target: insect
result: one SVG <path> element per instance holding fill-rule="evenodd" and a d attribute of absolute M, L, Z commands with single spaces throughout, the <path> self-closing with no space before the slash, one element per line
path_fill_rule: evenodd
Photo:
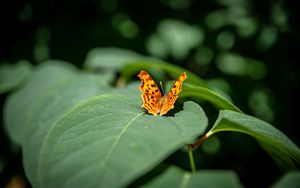
<path fill-rule="evenodd" d="M 182 73 L 179 78 L 173 85 L 167 95 L 162 95 L 158 87 L 154 81 L 151 77 L 146 71 L 142 70 L 141 71 L 138 75 L 138 76 L 141 80 L 140 91 L 141 89 L 142 94 L 141 96 L 143 100 L 143 103 L 141 107 L 146 109 L 149 113 L 155 116 L 158 114 L 161 116 L 167 113 L 169 110 L 174 108 L 174 104 L 177 98 L 178 98 L 178 94 L 181 92 L 182 88 L 183 81 L 187 78 L 187 76 L 185 72 Z"/>

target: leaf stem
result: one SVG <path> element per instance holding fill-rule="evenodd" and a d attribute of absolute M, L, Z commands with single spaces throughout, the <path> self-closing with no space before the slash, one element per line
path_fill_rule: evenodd
<path fill-rule="evenodd" d="M 189 147 L 191 147 L 193 149 L 197 148 L 198 146 L 204 142 L 207 138 L 213 134 L 213 133 L 214 132 L 210 131 L 208 132 L 197 141 L 194 143 L 189 145 Z"/>
<path fill-rule="evenodd" d="M 195 172 L 196 170 L 195 164 L 192 151 L 193 151 L 193 147 L 192 149 L 191 145 L 188 145 L 188 153 L 190 162 L 191 172 Z"/>

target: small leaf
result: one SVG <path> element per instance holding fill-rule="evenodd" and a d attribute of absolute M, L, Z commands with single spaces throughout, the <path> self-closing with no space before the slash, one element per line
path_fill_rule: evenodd
<path fill-rule="evenodd" d="M 142 187 L 156 188 L 167 187 L 198 188 L 202 187 L 207 188 L 238 188 L 243 187 L 239 181 L 237 175 L 231 171 L 219 170 L 203 170 L 192 173 L 184 171 L 174 166 L 169 168 L 161 175 L 148 183 Z"/>
<path fill-rule="evenodd" d="M 30 63 L 24 60 L 25 61 L 21 61 L 16 64 L 13 65 L 9 64 L 1 64 L 0 69 L 0 94 L 3 93 L 7 92 L 14 89 L 22 84 L 29 76 L 31 72 L 31 67 Z"/>
<path fill-rule="evenodd" d="M 139 59 L 145 58 L 141 55 L 129 50 L 118 48 L 112 47 L 110 48 L 97 48 L 93 49 L 89 52 L 87 56 L 84 64 L 85 68 L 92 70 L 98 69 L 102 69 L 116 71 L 121 69 L 126 64 Z"/>
<path fill-rule="evenodd" d="M 210 132 L 214 133 L 224 131 L 232 131 L 244 133 L 254 137 L 263 147 L 274 159 L 283 170 L 294 170 L 295 167 L 291 159 L 293 159 L 300 163 L 300 151 L 297 145 L 296 145 L 285 135 L 280 131 L 268 123 L 254 117 L 247 115 L 227 110 L 220 111 L 219 116 Z"/>
<path fill-rule="evenodd" d="M 164 62 L 160 60 L 151 60 L 147 59 L 149 60 L 144 60 L 136 61 L 130 64 L 127 64 L 123 69 L 120 76 L 122 80 L 128 81 L 131 76 L 133 75 L 137 75 L 142 69 L 149 70 L 162 70 L 168 73 L 174 80 L 178 79 L 179 75 L 181 75 L 182 72 L 186 72 L 188 77 L 189 78 L 185 81 L 187 82 L 202 86 L 206 86 L 206 83 L 200 78 L 195 74 L 189 71 L 188 70 L 172 64 Z"/>
<path fill-rule="evenodd" d="M 196 103 L 190 102 L 184 103 L 184 109 L 173 116 L 154 116 L 146 114 L 141 108 L 139 104 L 126 96 L 113 94 L 105 94 L 86 100 L 67 113 L 61 120 L 54 125 L 49 133 L 43 146 L 38 171 L 41 187 L 83 187 L 87 188 L 94 187 L 124 187 L 134 180 L 150 170 L 172 153 L 204 132 L 207 126 L 207 119 L 202 109 Z"/>
<path fill-rule="evenodd" d="M 300 173 L 298 172 L 291 172 L 286 174 L 278 180 L 275 184 L 270 187 L 274 188 L 299 188 L 300 182 Z"/>
<path fill-rule="evenodd" d="M 215 92 L 207 88 L 193 85 L 191 84 L 184 84 L 184 86 L 181 94 L 179 95 L 182 97 L 198 97 L 205 100 L 210 102 L 216 106 L 221 109 L 233 110 L 234 111 L 240 112 L 242 111 L 228 100 Z"/>

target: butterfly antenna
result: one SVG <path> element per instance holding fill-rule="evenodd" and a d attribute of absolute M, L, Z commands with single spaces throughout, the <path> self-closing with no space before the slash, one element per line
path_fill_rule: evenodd
<path fill-rule="evenodd" d="M 163 88 L 162 81 L 160 81 L 160 85 L 162 90 L 163 95 L 165 95 L 164 86 Z"/>

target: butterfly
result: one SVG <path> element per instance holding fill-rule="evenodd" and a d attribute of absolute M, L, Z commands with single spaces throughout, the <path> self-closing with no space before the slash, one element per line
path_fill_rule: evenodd
<path fill-rule="evenodd" d="M 165 114 L 170 110 L 174 108 L 174 104 L 177 98 L 178 98 L 178 94 L 181 92 L 182 88 L 183 81 L 187 78 L 187 76 L 185 72 L 182 73 L 179 78 L 173 85 L 167 95 L 162 95 L 158 87 L 155 83 L 153 79 L 151 77 L 146 71 L 142 70 L 141 71 L 138 75 L 138 76 L 141 80 L 140 91 L 141 89 L 142 94 L 141 96 L 143 100 L 143 103 L 141 107 L 146 109 L 149 113 L 155 116 L 158 114 L 161 116 Z"/>

